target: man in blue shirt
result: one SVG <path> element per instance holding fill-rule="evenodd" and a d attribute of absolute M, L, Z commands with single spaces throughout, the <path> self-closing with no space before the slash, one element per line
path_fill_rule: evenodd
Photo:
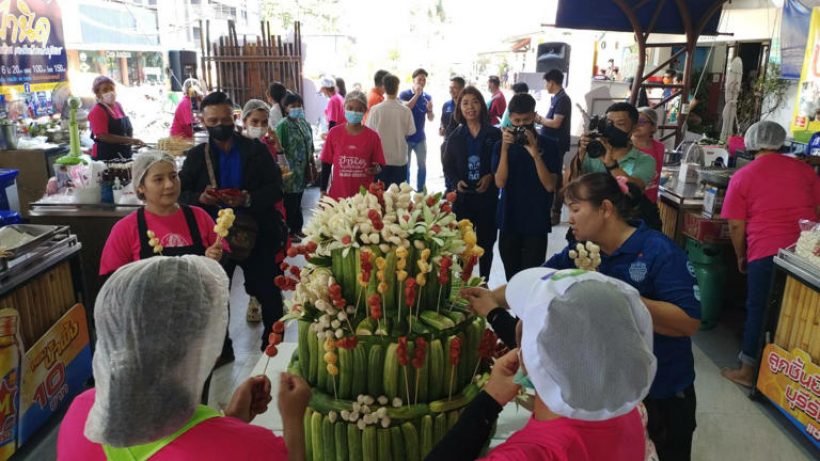
<path fill-rule="evenodd" d="M 459 95 L 466 85 L 465 81 L 462 77 L 456 76 L 451 78 L 450 82 L 449 91 L 451 99 L 445 102 L 442 107 L 441 123 L 439 129 L 439 135 L 444 137 L 441 147 L 441 157 L 442 165 L 444 165 L 444 155 L 447 142 L 449 137 L 458 125 L 454 118 L 454 115 Z M 455 181 L 446 174 L 444 174 L 446 191 L 450 191 L 455 190 Z"/>
<path fill-rule="evenodd" d="M 557 68 L 544 73 L 545 88 L 552 97 L 549 110 L 546 117 L 536 116 L 536 123 L 542 125 L 541 134 L 557 142 L 562 165 L 564 157 L 570 148 L 570 137 L 572 106 L 571 100 L 563 88 L 564 74 Z M 552 209 L 552 224 L 556 226 L 560 221 L 562 202 L 560 198 L 554 201 Z M 563 174 L 559 171 L 556 190 L 560 191 L 563 183 Z"/>
<path fill-rule="evenodd" d="M 398 96 L 412 112 L 416 129 L 415 134 L 407 137 L 408 149 L 408 158 L 406 179 L 410 183 L 410 166 L 412 159 L 411 153 L 415 150 L 418 167 L 417 176 L 417 191 L 423 190 L 426 182 L 426 158 L 427 152 L 426 137 L 424 129 L 425 125 L 425 118 L 432 122 L 434 118 L 433 104 L 431 96 L 423 91 L 425 86 L 428 73 L 422 67 L 413 71 L 413 89 L 404 91 Z"/>
<path fill-rule="evenodd" d="M 504 130 L 502 141 L 495 145 L 492 166 L 497 187 L 501 190 L 497 211 L 497 221 L 500 232 L 499 241 L 499 250 L 508 280 L 519 271 L 540 265 L 546 255 L 548 234 L 551 230 L 550 213 L 557 177 L 560 172 L 561 163 L 556 143 L 543 136 L 537 135 L 534 129 L 535 101 L 530 94 L 516 94 L 510 101 L 509 114 L 512 127 Z"/>

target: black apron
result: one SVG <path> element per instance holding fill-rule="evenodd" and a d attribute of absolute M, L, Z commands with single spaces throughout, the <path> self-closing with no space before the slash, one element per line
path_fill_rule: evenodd
<path fill-rule="evenodd" d="M 96 152 L 97 160 L 105 161 L 115 159 L 123 158 L 127 159 L 132 157 L 131 146 L 126 144 L 117 144 L 105 142 L 97 139 L 92 134 L 92 138 L 95 142 L 97 147 Z M 133 128 L 127 115 L 120 119 L 113 118 L 112 110 L 105 105 L 98 103 L 106 113 L 108 117 L 108 133 L 113 135 L 133 137 Z"/>
<path fill-rule="evenodd" d="M 204 256 L 206 249 L 202 243 L 202 239 L 193 211 L 189 206 L 181 205 L 188 226 L 192 241 L 192 245 L 181 247 L 175 247 L 163 248 L 162 256 L 172 256 L 195 255 Z M 153 249 L 149 243 L 149 239 L 147 235 L 148 229 L 145 218 L 144 206 L 137 211 L 138 230 L 140 238 L 140 260 L 156 256 Z"/>

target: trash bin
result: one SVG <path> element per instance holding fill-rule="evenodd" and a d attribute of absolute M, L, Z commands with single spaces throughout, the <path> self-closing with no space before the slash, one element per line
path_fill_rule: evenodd
<path fill-rule="evenodd" d="M 17 169 L 4 169 L 0 168 L 0 210 L 14 210 L 18 212 L 20 208 L 16 184 L 16 178 L 19 172 Z"/>
<path fill-rule="evenodd" d="M 721 313 L 723 301 L 722 296 L 726 284 L 727 274 L 727 269 L 723 261 L 723 245 L 700 242 L 687 237 L 686 251 L 699 287 L 699 295 L 701 306 L 701 330 L 707 330 L 715 327 Z"/>

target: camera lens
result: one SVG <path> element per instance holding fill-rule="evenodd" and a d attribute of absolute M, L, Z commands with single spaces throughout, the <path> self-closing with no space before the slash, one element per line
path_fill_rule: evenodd
<path fill-rule="evenodd" d="M 606 154 L 606 150 L 603 145 L 599 140 L 595 139 L 595 140 L 590 141 L 587 145 L 586 151 L 587 155 L 591 158 L 598 158 Z"/>

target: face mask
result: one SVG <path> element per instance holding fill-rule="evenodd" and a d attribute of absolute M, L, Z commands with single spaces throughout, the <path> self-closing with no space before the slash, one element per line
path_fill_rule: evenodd
<path fill-rule="evenodd" d="M 208 127 L 207 129 L 210 137 L 218 141 L 225 141 L 231 138 L 235 129 L 234 124 L 226 125 L 221 124 L 216 126 Z"/>
<path fill-rule="evenodd" d="M 267 129 L 266 127 L 254 127 L 250 126 L 245 128 L 245 136 L 251 139 L 258 139 L 266 133 Z"/>
<path fill-rule="evenodd" d="M 528 375 L 525 375 L 522 368 L 520 366 L 513 379 L 513 383 L 520 385 L 522 388 L 527 389 L 535 390 L 534 384 L 533 384 Z"/>
<path fill-rule="evenodd" d="M 346 109 L 345 113 L 345 117 L 348 122 L 352 124 L 360 124 L 362 121 L 364 114 L 363 112 L 351 111 L 347 111 Z"/>
<path fill-rule="evenodd" d="M 116 98 L 116 93 L 112 91 L 104 94 L 103 94 L 101 98 L 104 103 L 109 104 L 113 104 Z"/>
<path fill-rule="evenodd" d="M 295 107 L 297 108 L 291 108 L 288 112 L 288 117 L 289 117 L 293 119 L 303 119 L 304 117 L 304 109 L 300 107 Z"/>
<path fill-rule="evenodd" d="M 629 134 L 623 131 L 616 127 L 611 123 L 607 123 L 606 129 L 605 129 L 603 134 L 612 146 L 616 148 L 620 148 L 627 147 L 630 139 Z"/>

